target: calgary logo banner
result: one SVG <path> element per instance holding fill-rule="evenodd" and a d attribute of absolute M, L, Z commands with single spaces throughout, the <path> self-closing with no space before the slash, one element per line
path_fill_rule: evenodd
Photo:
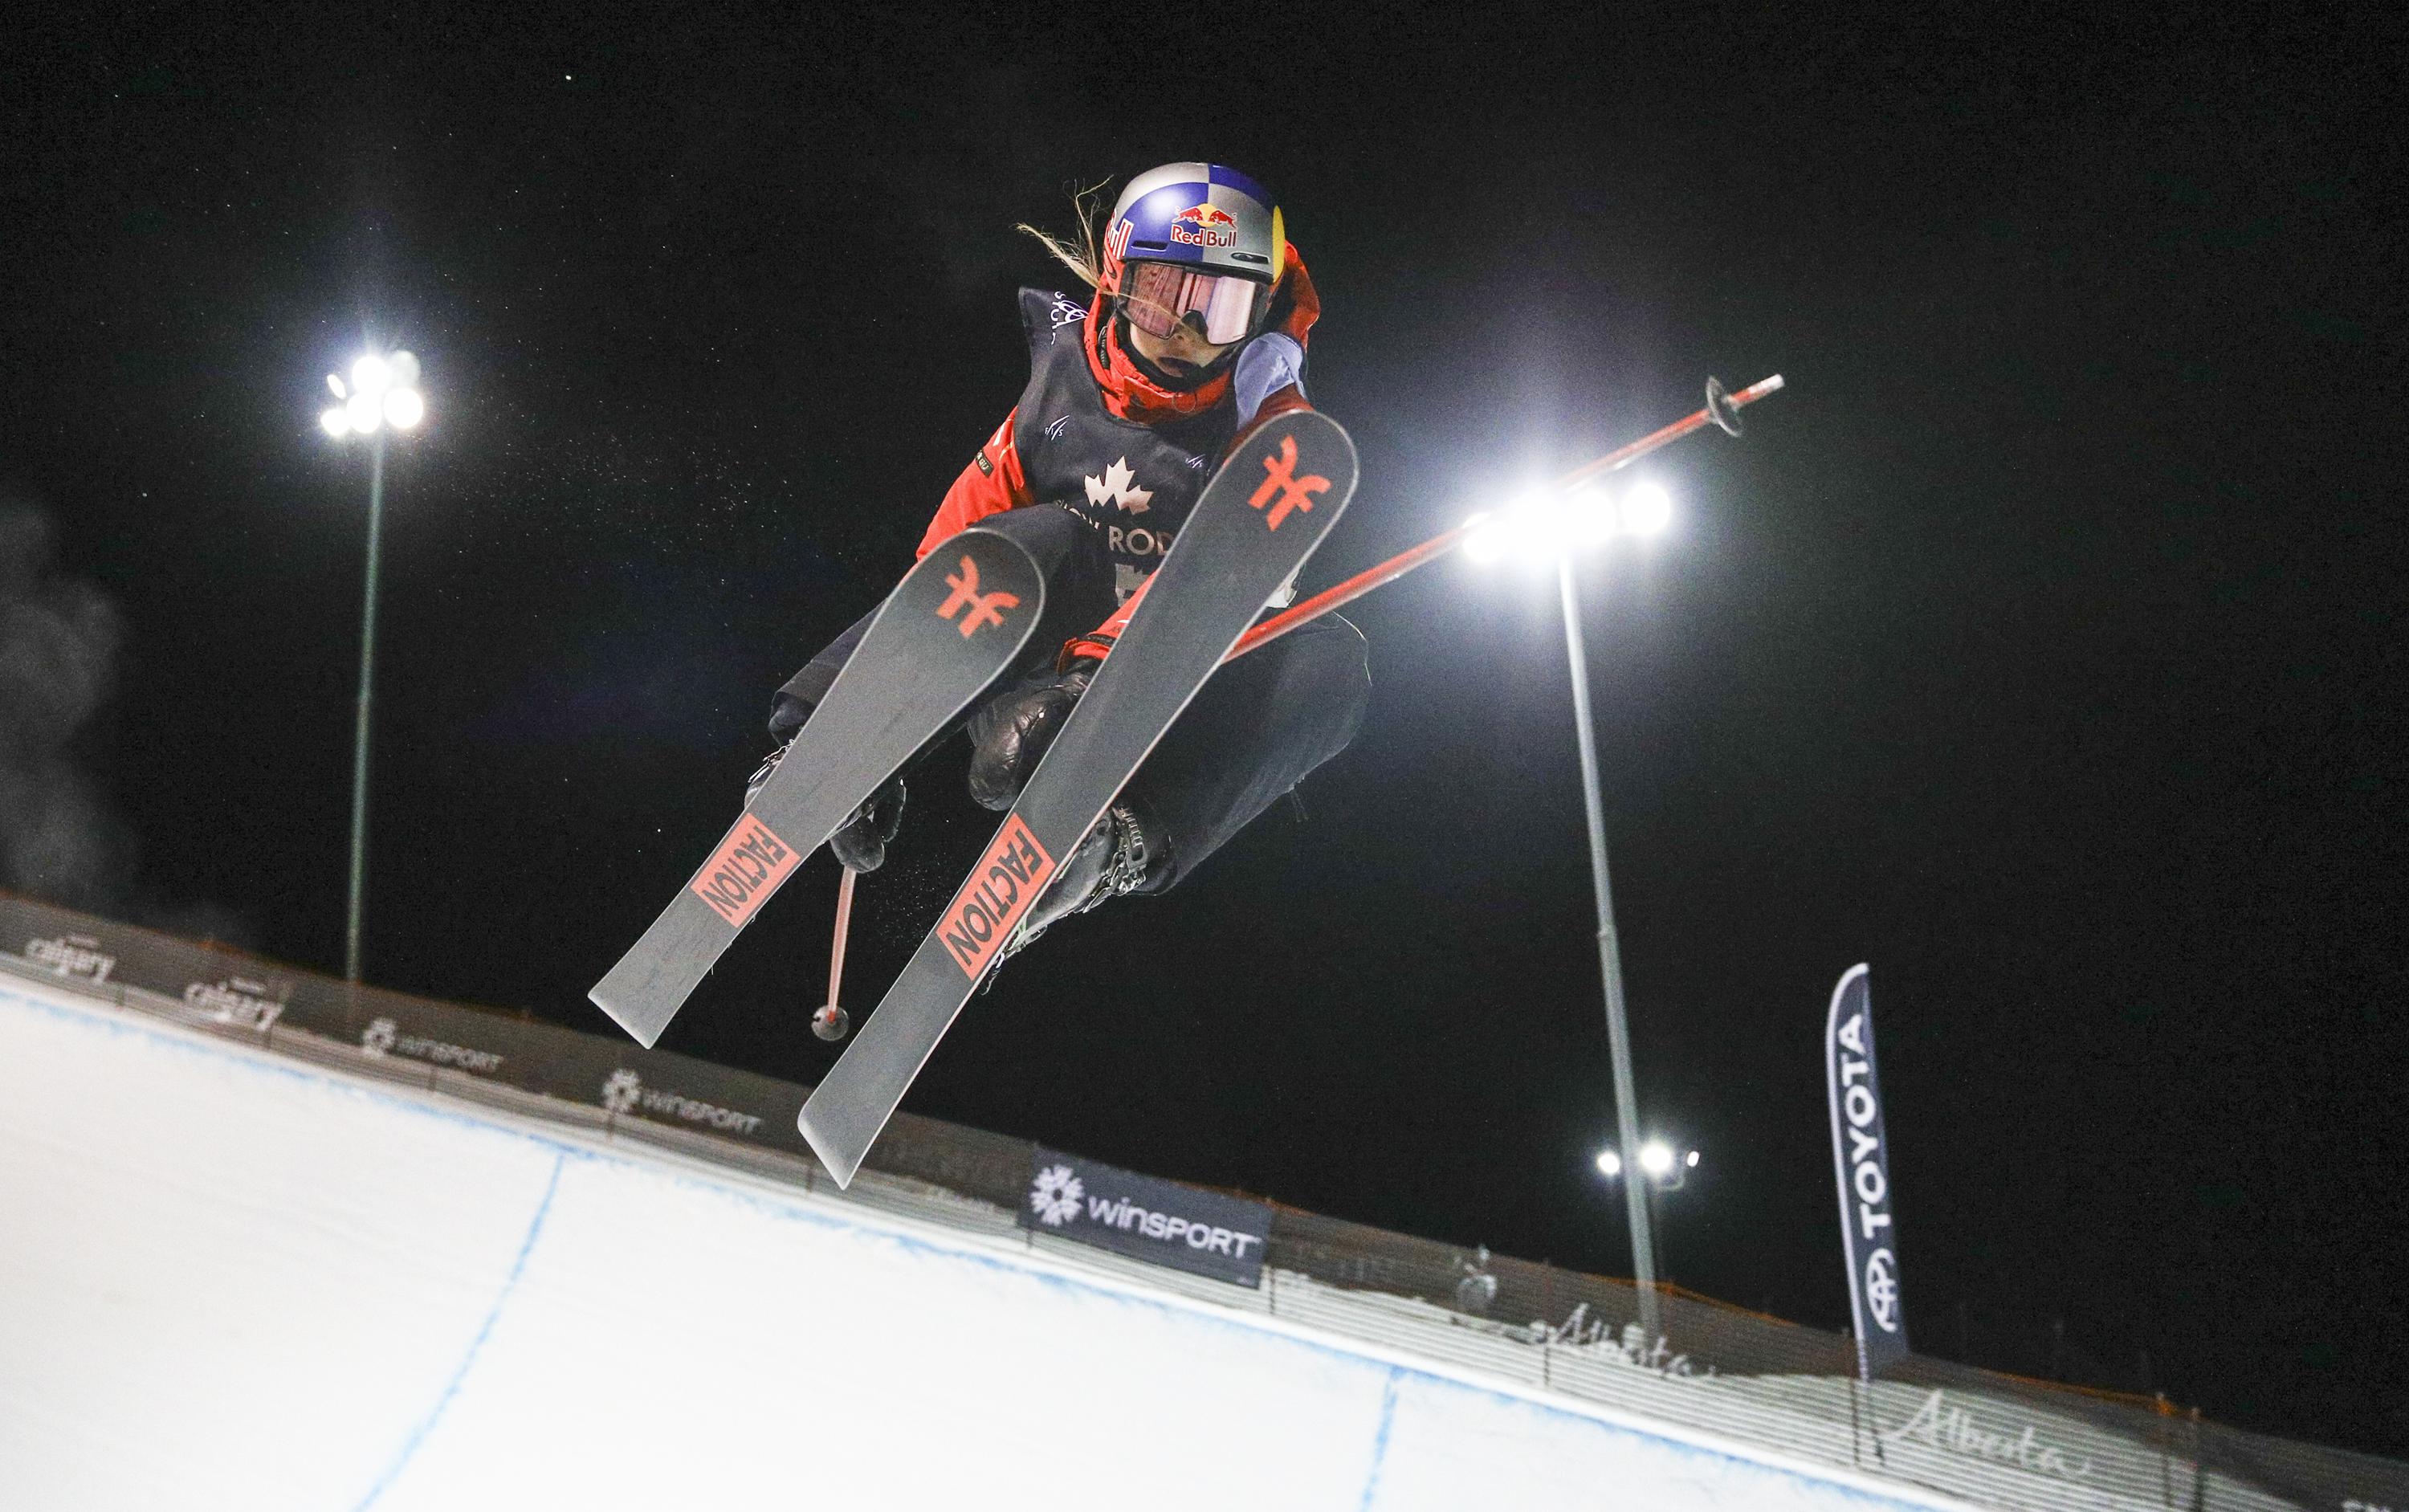
<path fill-rule="evenodd" d="M 181 998 L 187 1008 L 219 1024 L 266 1031 L 281 1015 L 292 993 L 291 984 L 229 975 L 213 982 L 196 981 L 187 984 Z"/>
<path fill-rule="evenodd" d="M 97 938 L 87 935 L 62 935 L 56 938 L 30 940 L 21 952 L 24 959 L 46 968 L 62 977 L 79 978 L 97 985 L 106 983 L 118 962 L 114 955 L 103 950 Z"/>
<path fill-rule="evenodd" d="M 1031 1179 L 1019 1220 L 1022 1227 L 1057 1235 L 1138 1259 L 1252 1288 L 1260 1285 L 1262 1259 L 1272 1214 L 1268 1205 L 1180 1186 L 1040 1147 L 1034 1150 Z"/>
<path fill-rule="evenodd" d="M 1881 1104 L 1869 1006 L 1868 967 L 1861 963 L 1843 975 L 1833 995 L 1826 1023 L 1827 1077 L 1839 1195 L 1861 1379 L 1870 1380 L 1884 1367 L 1909 1354 L 1899 1273 L 1897 1240 L 1891 1208 L 1886 1140 Z"/>

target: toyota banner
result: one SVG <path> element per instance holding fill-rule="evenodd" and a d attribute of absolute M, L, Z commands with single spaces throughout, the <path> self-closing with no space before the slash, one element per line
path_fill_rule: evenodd
<path fill-rule="evenodd" d="M 1842 1230 L 1849 1274 L 1859 1375 L 1867 1380 L 1909 1353 L 1888 1166 L 1870 1014 L 1868 966 L 1860 963 L 1845 973 L 1832 994 L 1826 1034 L 1827 1082 Z"/>
<path fill-rule="evenodd" d="M 1272 1209 L 1264 1204 L 1156 1179 L 1040 1147 L 1034 1151 L 1030 1188 L 1018 1217 L 1022 1226 L 1139 1259 L 1250 1287 L 1260 1286 L 1264 1246 L 1271 1230 Z"/>

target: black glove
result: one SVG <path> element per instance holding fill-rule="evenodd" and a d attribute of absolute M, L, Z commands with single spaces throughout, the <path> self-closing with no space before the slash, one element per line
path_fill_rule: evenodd
<path fill-rule="evenodd" d="M 790 742 L 809 720 L 816 705 L 805 701 L 781 688 L 773 699 L 772 710 L 768 727 L 772 739 L 781 747 Z"/>
<path fill-rule="evenodd" d="M 900 776 L 892 778 L 859 807 L 830 837 L 828 844 L 835 857 L 849 871 L 865 872 L 876 870 L 884 861 L 887 843 L 892 841 L 898 830 L 906 798 L 904 784 Z"/>
<path fill-rule="evenodd" d="M 974 748 L 967 777 L 971 795 L 982 807 L 1000 812 L 1010 808 L 1090 683 L 1099 662 L 1079 656 L 1068 670 L 1042 677 L 997 697 L 974 716 L 968 727 Z"/>
<path fill-rule="evenodd" d="M 745 803 L 748 809 L 782 762 L 796 737 L 811 716 L 815 706 L 798 699 L 781 689 L 774 701 L 769 730 L 776 745 L 749 776 L 745 795 Z"/>

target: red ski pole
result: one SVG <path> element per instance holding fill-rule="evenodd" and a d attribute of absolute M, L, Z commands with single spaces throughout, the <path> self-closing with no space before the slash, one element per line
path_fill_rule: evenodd
<path fill-rule="evenodd" d="M 849 919 L 858 875 L 850 868 L 843 868 L 841 874 L 833 934 L 828 1001 L 812 1017 L 812 1028 L 817 1038 L 831 1042 L 844 1039 L 849 1025 L 848 1014 L 839 1005 L 840 988 L 849 928 Z"/>
<path fill-rule="evenodd" d="M 1261 647 L 1304 623 L 1351 601 L 1460 547 L 1478 522 L 1458 526 L 1344 581 L 1253 626 L 1237 642 L 1223 661 L 1233 660 Z M 1782 388 L 1784 380 L 1777 373 L 1737 393 L 1727 393 L 1716 380 L 1708 380 L 1705 407 L 1684 418 L 1564 474 L 1554 485 L 1560 490 L 1616 471 L 1710 423 L 1733 436 L 1740 435 L 1738 410 Z"/>

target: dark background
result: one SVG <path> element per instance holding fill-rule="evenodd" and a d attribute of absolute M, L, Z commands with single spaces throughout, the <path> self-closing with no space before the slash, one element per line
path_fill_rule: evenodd
<path fill-rule="evenodd" d="M 896 577 L 941 493 L 1023 382 L 1012 289 L 1057 278 L 1014 221 L 1069 227 L 1068 187 L 1191 155 L 1236 163 L 1276 187 L 1325 298 L 1310 390 L 1358 439 L 1365 482 L 1309 586 L 1402 549 L 1508 490 L 1695 409 L 1701 379 L 1789 378 L 1738 440 L 1694 439 L 1648 467 L 1678 501 L 1673 532 L 1584 569 L 1643 1122 L 1705 1152 L 1663 1222 L 1669 1275 L 1700 1291 L 1831 1328 L 1846 1326 L 1818 1036 L 1836 976 L 1871 960 L 1913 1336 L 1926 1353 L 2148 1390 L 2245 1426 L 2409 1454 L 2402 1002 L 2400 304 L 2391 38 L 2235 22 L 2137 40 L 2067 27 L 1849 31 L 1671 10 L 1403 39 L 1396 20 L 1222 22 L 1219 42 L 1139 26 L 845 34 L 592 21 L 553 33 L 361 13 L 339 43 L 230 21 L 197 37 L 135 22 L 31 36 L 1 64 L 0 467 L 15 603 L 84 598 L 91 698 L 9 709 L 19 783 L 73 787 L 90 823 L 9 852 L 9 884 L 339 970 L 367 456 L 320 435 L 321 378 L 373 340 L 423 356 L 431 422 L 389 465 L 367 960 L 374 981 L 613 1031 L 583 998 L 733 815 L 773 686 Z M 1359 742 L 1180 891 L 1066 924 L 973 1004 L 910 1105 L 1132 1166 L 1504 1252 L 1627 1274 L 1620 1197 L 1589 1166 L 1613 1127 L 1562 634 L 1549 574 L 1445 562 L 1363 603 L 1378 692 Z M 812 861 L 677 1020 L 669 1047 L 808 1081 L 832 1060 L 803 1022 L 823 995 L 832 863 Z M 862 885 L 847 996 L 873 1004 L 988 833 L 948 752 L 922 772 L 897 859 Z M 55 563 L 38 569 L 31 510 L 54 526 Z"/>

